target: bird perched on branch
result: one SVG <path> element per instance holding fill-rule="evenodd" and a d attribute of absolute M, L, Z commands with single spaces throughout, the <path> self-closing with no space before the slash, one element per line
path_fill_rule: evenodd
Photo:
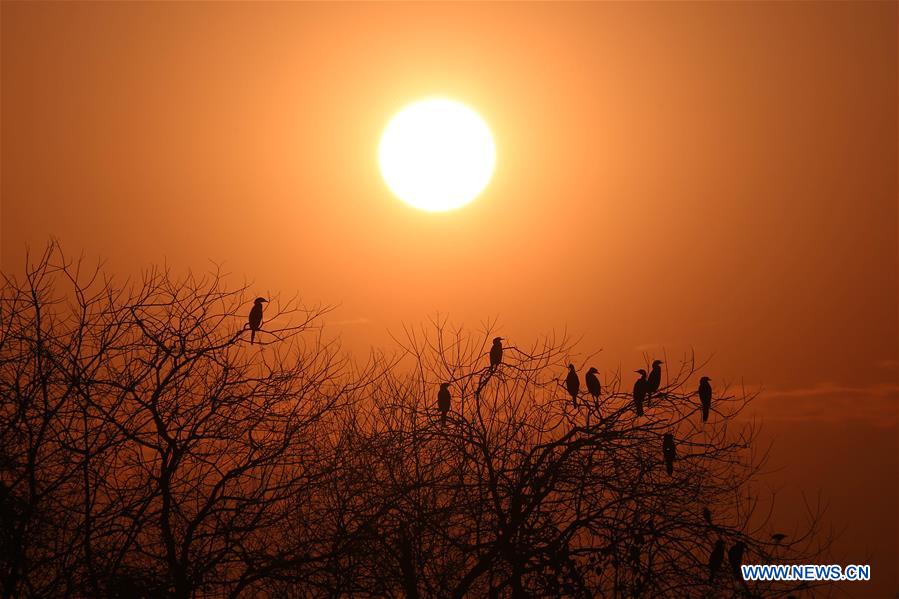
<path fill-rule="evenodd" d="M 493 340 L 493 344 L 490 351 L 490 362 L 491 370 L 495 368 L 502 363 L 503 351 L 502 341 L 505 339 L 496 336 Z"/>
<path fill-rule="evenodd" d="M 637 416 L 643 416 L 643 403 L 646 397 L 647 391 L 647 372 L 643 369 L 639 369 L 634 371 L 642 376 L 634 383 L 633 392 L 633 397 L 635 409 Z"/>
<path fill-rule="evenodd" d="M 254 302 L 254 304 L 249 314 L 248 321 L 249 327 L 251 331 L 251 344 L 254 343 L 255 335 L 256 331 L 260 330 L 263 318 L 263 304 L 269 301 L 261 297 L 257 297 Z"/>
<path fill-rule="evenodd" d="M 709 557 L 709 582 L 711 583 L 722 565 L 724 560 L 725 548 L 724 540 L 718 539 Z"/>
<path fill-rule="evenodd" d="M 666 433 L 663 437 L 663 455 L 668 476 L 673 474 L 673 464 L 676 457 L 676 451 L 674 439 L 672 433 Z"/>
<path fill-rule="evenodd" d="M 596 402 L 601 394 L 601 386 L 600 381 L 597 375 L 598 371 L 595 367 L 592 367 L 586 372 L 585 379 L 588 391 Z"/>
<path fill-rule="evenodd" d="M 744 554 L 746 549 L 746 544 L 742 541 L 737 541 L 728 551 L 728 560 L 730 564 L 734 578 L 742 582 L 743 578 L 741 568 Z"/>
<path fill-rule="evenodd" d="M 568 367 L 569 371 L 566 380 L 566 388 L 570 396 L 571 395 L 574 407 L 577 408 L 577 401 L 580 385 L 579 378 L 574 365 L 569 363 Z"/>
<path fill-rule="evenodd" d="M 663 362 L 659 360 L 654 360 L 652 363 L 651 370 L 648 377 L 647 384 L 647 399 L 659 390 L 661 382 L 661 365 Z"/>
<path fill-rule="evenodd" d="M 448 388 L 451 383 L 441 383 L 437 398 L 438 408 L 441 413 L 441 424 L 445 424 L 450 407 L 451 401 L 451 396 Z"/>
<path fill-rule="evenodd" d="M 702 418 L 703 423 L 707 422 L 711 406 L 712 398 L 712 388 L 709 382 L 711 379 L 708 377 L 701 377 L 698 392 L 700 399 Z"/>

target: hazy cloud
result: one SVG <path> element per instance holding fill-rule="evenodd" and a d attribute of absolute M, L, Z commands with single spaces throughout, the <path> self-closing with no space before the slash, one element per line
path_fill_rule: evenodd
<path fill-rule="evenodd" d="M 847 395 L 856 396 L 887 397 L 892 396 L 895 400 L 899 395 L 899 384 L 883 384 L 861 387 L 838 385 L 832 382 L 821 382 L 812 387 L 788 389 L 772 389 L 765 392 L 765 396 L 786 397 L 805 397 L 824 396 Z"/>
<path fill-rule="evenodd" d="M 799 421 L 824 421 L 828 422 L 863 421 L 873 426 L 882 427 L 894 427 L 899 425 L 899 384 L 880 384 L 862 387 L 840 385 L 830 382 L 823 382 L 810 387 L 787 389 L 773 389 L 764 391 L 753 404 L 753 415 L 766 420 Z"/>

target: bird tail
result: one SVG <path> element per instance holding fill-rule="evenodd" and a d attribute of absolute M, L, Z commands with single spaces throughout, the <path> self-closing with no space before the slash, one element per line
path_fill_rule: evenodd
<path fill-rule="evenodd" d="M 251 338 L 250 340 L 251 344 L 254 344 L 255 333 L 255 329 L 251 329 Z"/>

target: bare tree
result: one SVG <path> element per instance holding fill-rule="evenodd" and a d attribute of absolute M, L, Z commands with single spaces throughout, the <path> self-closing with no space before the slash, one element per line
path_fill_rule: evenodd
<path fill-rule="evenodd" d="M 51 244 L 21 278 L 4 277 L 0 306 L 0 578 L 3 597 L 370 597 L 783 596 L 803 586 L 745 583 L 727 561 L 715 572 L 708 565 L 717 542 L 748 563 L 788 563 L 821 553 L 825 544 L 814 513 L 806 533 L 773 540 L 757 512 L 751 484 L 766 455 L 753 453 L 757 429 L 736 419 L 753 395 L 718 387 L 707 424 L 700 419 L 696 377 L 709 367 L 686 355 L 636 415 L 628 381 L 617 371 L 599 369 L 604 390 L 596 402 L 584 389 L 575 406 L 564 385 L 569 362 L 583 373 L 596 356 L 578 357 L 566 338 L 545 338 L 524 347 L 506 339 L 501 365 L 489 365 L 491 326 L 477 335 L 450 327 L 444 319 L 405 332 L 395 359 L 377 355 L 365 366 L 347 360 L 319 324 L 330 308 L 271 298 L 254 346 L 249 343 L 246 317 L 255 294 L 246 286 L 228 290 L 224 273 L 176 276 L 167 269 L 148 269 L 138 280 L 119 283 Z M 436 402 L 442 382 L 452 396 L 445 420 Z"/>
<path fill-rule="evenodd" d="M 52 244 L 20 284 L 8 277 L 4 282 L 2 335 L 0 339 L 3 402 L 2 429 L 4 509 L 14 513 L 3 539 L 8 549 L 3 566 L 5 596 L 156 594 L 189 597 L 206 590 L 237 595 L 291 564 L 294 543 L 282 526 L 290 514 L 307 509 L 299 499 L 334 475 L 333 454 L 326 443 L 342 411 L 352 405 L 356 386 L 365 373 L 351 373 L 335 344 L 325 342 L 317 323 L 327 308 L 302 308 L 290 300 L 268 313 L 259 344 L 249 347 L 245 333 L 247 289 L 224 290 L 220 272 L 177 279 L 168 271 L 148 270 L 137 284 L 117 287 L 94 270 L 85 277 L 81 262 L 68 261 L 56 245 Z"/>
<path fill-rule="evenodd" d="M 375 496 L 358 515 L 359 522 L 369 518 L 375 504 L 381 509 L 376 527 L 353 556 L 353 593 L 395 596 L 598 596 L 621 597 L 658 596 L 784 596 L 807 585 L 746 584 L 727 561 L 718 572 L 710 573 L 708 556 L 719 538 L 730 548 L 744 544 L 746 563 L 788 563 L 820 552 L 817 513 L 811 518 L 807 532 L 786 544 L 771 539 L 764 520 L 753 519 L 754 501 L 747 486 L 765 459 L 750 452 L 758 430 L 752 424 L 737 426 L 734 419 L 754 396 L 721 388 L 714 401 L 714 419 L 703 425 L 692 381 L 704 365 L 687 355 L 639 417 L 617 371 L 608 373 L 599 403 L 583 396 L 575 409 L 564 385 L 567 363 L 576 361 L 566 339 L 547 338 L 524 348 L 506 344 L 503 364 L 493 371 L 488 364 L 490 329 L 476 336 L 435 320 L 430 327 L 408 331 L 401 341 L 406 357 L 373 391 L 368 413 L 357 433 L 356 470 L 369 475 Z M 436 401 L 439 384 L 450 381 L 453 401 L 448 425 L 442 425 Z M 662 444 L 667 433 L 677 446 L 671 475 L 667 473 Z M 581 373 L 591 364 L 582 360 Z"/>

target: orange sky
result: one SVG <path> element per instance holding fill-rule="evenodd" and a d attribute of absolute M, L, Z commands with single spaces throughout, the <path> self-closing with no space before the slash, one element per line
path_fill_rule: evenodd
<path fill-rule="evenodd" d="M 177 268 L 205 268 L 210 258 L 256 283 L 260 291 L 342 304 L 332 319 L 351 350 L 388 343 L 387 331 L 440 312 L 474 327 L 494 316 L 511 341 L 567 327 L 587 351 L 602 347 L 601 370 L 636 364 L 644 351 L 715 353 L 714 378 L 763 386 L 768 390 L 758 406 L 778 444 L 773 462 L 786 468 L 772 479 L 789 497 L 800 489 L 829 496 L 846 562 L 873 554 L 874 594 L 897 593 L 899 364 L 897 188 L 897 4 L 884 2 L 542 4 L 56 3 L 2 2 L 2 187 L 0 261 L 5 272 L 21 266 L 26 243 L 39 248 L 53 234 L 69 252 L 106 257 L 111 271 L 126 273 L 164 260 Z M 436 94 L 451 96 L 480 111 L 495 133 L 498 156 L 495 178 L 485 193 L 467 208 L 443 215 L 420 212 L 392 198 L 377 172 L 377 138 L 392 113 L 413 99 Z M 860 496 L 871 496 L 872 509 L 854 514 Z M 810 463 L 825 455 L 840 460 L 836 466 Z"/>

